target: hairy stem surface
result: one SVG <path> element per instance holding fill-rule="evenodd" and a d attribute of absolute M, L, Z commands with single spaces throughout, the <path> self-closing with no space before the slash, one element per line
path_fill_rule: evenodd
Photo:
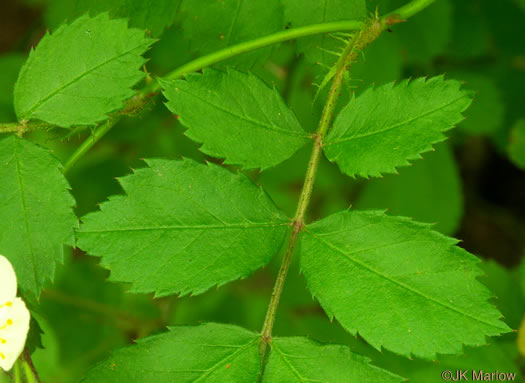
<path fill-rule="evenodd" d="M 3 123 L 1 124 L 0 125 L 0 133 L 6 133 L 19 132 L 22 126 L 20 123 Z"/>
<path fill-rule="evenodd" d="M 348 44 L 336 64 L 336 72 L 323 110 L 318 129 L 314 137 L 314 143 L 302 190 L 293 223 L 293 227 L 271 297 L 261 334 L 261 340 L 259 350 L 264 367 L 268 344 L 271 342 L 273 327 L 280 298 L 291 261 L 300 233 L 306 224 L 304 219 L 309 205 L 322 151 L 323 141 L 331 125 L 337 103 L 344 80 L 345 72 L 350 70 L 351 65 L 358 59 L 363 49 L 379 37 L 382 31 L 394 24 L 398 23 L 422 10 L 435 1 L 433 0 L 416 0 L 382 17 L 373 20 L 359 31 Z"/>
<path fill-rule="evenodd" d="M 383 29 L 383 20 L 375 19 L 353 37 L 347 45 L 336 65 L 336 72 L 324 106 L 318 129 L 314 137 L 314 143 L 302 190 L 293 222 L 293 228 L 274 288 L 261 333 L 260 354 L 263 361 L 265 357 L 268 343 L 271 342 L 272 331 L 281 294 L 298 238 L 305 225 L 305 216 L 309 205 L 322 151 L 323 140 L 330 127 L 343 82 L 345 71 L 350 69 L 351 64 L 357 60 L 362 50 L 379 36 Z"/>
<path fill-rule="evenodd" d="M 179 78 L 185 74 L 193 72 L 244 53 L 294 39 L 313 35 L 341 31 L 358 30 L 364 25 L 362 21 L 351 20 L 347 21 L 341 21 L 310 25 L 286 30 L 235 45 L 202 57 L 185 64 L 166 75 L 165 79 L 175 79 Z M 151 85 L 154 90 L 158 90 L 159 86 L 157 82 Z"/>
<path fill-rule="evenodd" d="M 26 132 L 32 130 L 40 128 L 52 128 L 53 126 L 47 123 L 36 121 L 32 122 L 22 123 L 0 123 L 0 134 L 7 133 L 15 133 L 21 136 Z"/>
<path fill-rule="evenodd" d="M 70 157 L 65 164 L 63 169 L 64 173 L 67 173 L 85 153 L 107 133 L 120 119 L 121 117 L 115 116 L 104 123 L 95 129 L 93 133 L 80 145 Z"/>

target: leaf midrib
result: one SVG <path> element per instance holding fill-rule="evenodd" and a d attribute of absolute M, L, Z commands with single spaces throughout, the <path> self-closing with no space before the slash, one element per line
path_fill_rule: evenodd
<path fill-rule="evenodd" d="M 259 339 L 258 337 L 254 337 L 250 342 L 242 346 L 237 350 L 233 353 L 220 360 L 214 365 L 205 371 L 205 373 L 192 382 L 196 383 L 202 382 L 218 369 L 225 361 L 230 360 L 233 362 L 235 359 L 247 349 L 258 341 Z"/>
<path fill-rule="evenodd" d="M 328 247 L 334 250 L 346 259 L 352 262 L 362 268 L 386 280 L 387 281 L 400 287 L 433 303 L 441 306 L 465 317 L 488 326 L 502 330 L 503 328 L 494 324 L 475 317 L 463 311 L 438 300 L 432 297 L 428 296 L 424 293 L 406 284 L 386 275 L 366 264 L 350 256 L 352 254 L 347 254 L 336 246 L 325 240 L 319 237 L 306 228 L 305 232 L 324 244 Z"/>
<path fill-rule="evenodd" d="M 148 231 L 167 230 L 194 230 L 217 229 L 252 229 L 266 227 L 274 227 L 289 226 L 288 222 L 284 222 L 280 223 L 266 223 L 244 224 L 235 224 L 213 225 L 190 225 L 186 226 L 180 225 L 172 225 L 148 227 L 115 228 L 113 229 L 87 230 L 80 230 L 80 233 L 99 233 L 122 232 Z"/>
<path fill-rule="evenodd" d="M 292 137 L 298 137 L 306 139 L 311 137 L 305 133 L 298 132 L 294 130 L 287 130 L 274 125 L 271 125 L 258 120 L 255 120 L 244 115 L 237 114 L 207 100 L 199 96 L 194 93 L 189 92 L 179 87 L 176 92 L 182 92 L 192 97 L 193 97 L 207 105 L 211 106 L 219 111 L 239 119 L 250 123 L 257 126 Z M 185 118 L 181 116 L 181 121 Z"/>

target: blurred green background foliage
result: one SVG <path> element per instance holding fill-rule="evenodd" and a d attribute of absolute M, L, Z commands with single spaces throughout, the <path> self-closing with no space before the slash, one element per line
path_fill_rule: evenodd
<path fill-rule="evenodd" d="M 525 236 L 525 4 L 524 0 L 440 0 L 421 13 L 385 34 L 364 52 L 362 61 L 354 67 L 348 89 L 358 93 L 368 87 L 403 78 L 440 75 L 464 81 L 465 87 L 477 92 L 466 119 L 450 135 L 450 139 L 409 167 L 400 168 L 399 174 L 371 180 L 347 178 L 335 165 L 322 160 L 309 217 L 310 221 L 347 208 L 378 208 L 436 225 L 437 230 L 462 240 L 462 246 L 483 259 L 484 281 L 498 297 L 494 301 L 512 328 L 519 329 L 525 310 L 525 266 L 520 266 L 524 254 Z M 62 383 L 79 381 L 87 368 L 114 349 L 175 324 L 194 324 L 207 321 L 233 323 L 255 331 L 260 330 L 280 259 L 276 256 L 270 265 L 246 280 L 238 281 L 195 297 L 169 297 L 154 300 L 151 296 L 127 294 L 125 285 L 106 282 L 109 273 L 98 266 L 98 260 L 77 251 L 70 251 L 64 264 L 60 266 L 55 283 L 44 290 L 37 319 L 42 332 L 43 349 L 37 350 L 34 360 L 45 381 Z M 171 158 L 189 157 L 200 161 L 209 160 L 185 134 L 183 128 L 157 98 L 140 116 L 126 117 L 83 158 L 68 176 L 76 202 L 77 216 L 96 210 L 99 203 L 122 191 L 115 178 L 130 173 L 130 169 L 144 166 L 142 158 L 156 157 Z M 306 335 L 322 341 L 348 344 L 354 349 L 373 358 L 374 363 L 417 382 L 440 382 L 440 371 L 449 368 L 474 368 L 512 372 L 523 367 L 517 344 L 517 333 L 491 340 L 488 346 L 465 350 L 465 356 L 440 358 L 436 363 L 404 359 L 388 352 L 379 353 L 360 339 L 349 336 L 336 322 L 331 324 L 307 290 L 295 263 L 287 280 L 274 332 L 277 336 Z M 109 9 L 114 17 L 124 16 L 119 1 L 55 0 L 4 0 L 0 6 L 0 122 L 15 121 L 12 102 L 12 89 L 30 48 L 49 30 L 88 11 L 92 14 Z M 277 87 L 306 130 L 314 131 L 320 114 L 323 94 L 314 99 L 323 72 L 324 53 L 316 45 L 332 46 L 337 40 L 329 36 L 286 43 L 231 60 L 226 64 L 252 70 L 269 84 Z M 212 20 L 200 18 L 201 7 L 213 6 L 212 1 L 160 1 L 166 6 L 161 23 L 149 25 L 147 18 L 130 20 L 133 26 L 148 27 L 159 40 L 148 54 L 147 71 L 159 76 L 194 58 L 227 46 L 221 37 L 221 21 L 228 17 L 227 10 Z M 286 213 L 293 216 L 311 148 L 306 148 L 272 170 L 248 173 Z M 86 133 L 64 139 L 65 131 L 39 131 L 32 133 L 32 139 L 51 149 L 64 162 L 86 137 Z M 303 23 L 284 7 L 283 17 L 271 25 L 252 25 L 260 36 L 288 27 Z M 367 0 L 368 12 L 377 10 L 382 14 L 402 4 L 404 0 Z M 248 29 L 235 35 L 239 42 L 253 37 Z M 286 1 L 292 9 L 297 2 Z"/>

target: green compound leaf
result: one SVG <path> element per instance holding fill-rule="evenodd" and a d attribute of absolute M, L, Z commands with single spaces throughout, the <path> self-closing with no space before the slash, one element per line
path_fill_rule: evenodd
<path fill-rule="evenodd" d="M 69 186 L 61 171 L 61 164 L 48 150 L 15 136 L 11 136 L 0 141 L 0 213 L 0 253 L 8 258 L 15 268 L 20 286 L 25 293 L 38 298 L 45 282 L 54 279 L 55 263 L 63 261 L 63 245 L 74 245 L 74 229 L 79 225 L 72 208 L 75 202 L 69 191 Z"/>
<path fill-rule="evenodd" d="M 305 338 L 272 338 L 272 350 L 265 368 L 262 383 L 298 383 L 307 382 L 330 383 L 367 382 L 395 383 L 405 381 L 405 379 L 370 364 L 370 360 L 360 355 L 352 353 L 348 347 L 340 345 L 323 345 Z"/>
<path fill-rule="evenodd" d="M 409 165 L 409 160 L 419 159 L 421 153 L 431 150 L 433 144 L 447 139 L 443 133 L 462 120 L 462 113 L 471 103 L 471 93 L 460 89 L 460 82 L 453 80 L 445 80 L 441 75 L 427 80 L 420 78 L 413 81 L 404 80 L 396 86 L 393 82 L 377 88 L 370 88 L 361 95 L 352 99 L 336 118 L 333 128 L 326 137 L 324 144 L 324 152 L 329 160 L 337 163 L 342 171 L 353 178 L 356 174 L 363 177 L 379 176 L 383 173 L 396 173 L 396 167 Z"/>
<path fill-rule="evenodd" d="M 46 34 L 29 57 L 21 71 L 15 86 L 14 97 L 15 110 L 19 121 L 40 120 L 66 128 L 76 125 L 94 125 L 108 118 L 108 114 L 122 108 L 124 102 L 135 94 L 132 87 L 144 77 L 144 73 L 138 69 L 146 62 L 142 55 L 155 40 L 144 37 L 144 31 L 136 29 L 129 29 L 125 20 L 110 20 L 107 13 L 91 18 L 84 15 L 69 25 L 64 25 L 52 34 Z"/>
<path fill-rule="evenodd" d="M 288 25 L 295 28 L 307 25 L 334 21 L 349 20 L 359 20 L 367 17 L 366 0 L 283 0 L 285 19 Z M 304 53 L 306 59 L 312 63 L 318 63 L 325 66 L 330 66 L 337 60 L 337 56 L 332 53 L 339 53 L 344 46 L 342 42 L 328 34 L 323 35 L 308 37 L 297 40 L 297 48 L 300 53 Z"/>
<path fill-rule="evenodd" d="M 88 383 L 124 382 L 145 383 L 153 382 L 158 383 L 188 383 L 192 382 L 213 383 L 247 383 L 256 382 L 260 370 L 259 343 L 259 335 L 237 326 L 211 323 L 194 327 L 171 327 L 167 333 L 139 340 L 137 344 L 114 352 L 110 357 L 90 370 L 83 382 Z"/>
<path fill-rule="evenodd" d="M 137 344 L 116 351 L 107 359 L 97 365 L 87 373 L 84 383 L 131 382 L 188 383 L 192 382 L 221 383 L 257 383 L 261 367 L 259 352 L 260 335 L 236 326 L 222 324 L 208 323 L 194 327 L 189 326 L 171 327 L 167 333 L 139 340 Z M 352 353 L 347 346 L 331 345 L 325 346 L 304 338 L 273 338 L 272 349 L 263 376 L 262 383 L 284 383 L 307 382 L 332 383 L 367 382 L 397 383 L 405 379 L 369 364 L 369 359 Z"/>
<path fill-rule="evenodd" d="M 191 49 L 203 55 L 243 42 L 272 34 L 283 29 L 282 8 L 279 0 L 252 1 L 238 0 L 223 0 L 219 1 L 201 0 L 183 0 L 181 10 L 183 21 L 182 25 L 185 39 L 191 42 Z M 235 59 L 236 64 L 244 66 L 251 66 L 255 62 L 268 56 L 270 48 L 258 50 Z"/>
<path fill-rule="evenodd" d="M 431 225 L 412 222 L 409 218 L 387 216 L 381 211 L 347 211 L 335 214 L 308 226 L 301 242 L 301 267 L 311 291 L 319 301 L 330 318 L 336 317 L 346 330 L 353 334 L 359 334 L 377 350 L 382 347 L 405 356 L 413 355 L 429 359 L 435 358 L 437 353 L 451 354 L 461 352 L 462 344 L 475 346 L 487 343 L 484 336 L 493 336 L 510 331 L 509 327 L 500 320 L 501 314 L 487 300 L 493 296 L 489 290 L 476 279 L 483 273 L 478 267 L 478 259 L 456 245 L 457 241 L 431 230 Z"/>
<path fill-rule="evenodd" d="M 309 140 L 309 136 L 302 128 L 293 112 L 289 109 L 276 89 L 271 89 L 261 80 L 253 75 L 231 70 L 224 72 L 216 70 L 207 70 L 202 74 L 189 74 L 185 80 L 163 81 L 164 94 L 168 100 L 167 107 L 178 116 L 180 122 L 188 128 L 186 135 L 196 141 L 203 143 L 201 150 L 209 155 L 225 159 L 225 164 L 237 164 L 249 169 L 258 168 L 265 169 L 276 165 L 290 157 Z"/>
<path fill-rule="evenodd" d="M 159 160 L 147 160 L 148 168 L 136 170 L 135 174 L 119 179 L 127 196 L 115 196 L 101 206 L 101 211 L 85 216 L 78 237 L 78 246 L 93 255 L 102 257 L 102 264 L 112 271 L 111 279 L 115 281 L 133 282 L 132 292 L 155 292 L 159 296 L 174 294 L 202 293 L 214 285 L 221 285 L 249 274 L 267 263 L 279 250 L 290 221 L 275 206 L 267 195 L 242 174 L 234 174 L 216 165 L 203 165 L 190 160 L 177 161 Z"/>

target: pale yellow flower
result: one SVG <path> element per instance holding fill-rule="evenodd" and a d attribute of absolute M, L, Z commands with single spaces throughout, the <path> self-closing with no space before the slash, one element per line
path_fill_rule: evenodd
<path fill-rule="evenodd" d="M 29 329 L 30 317 L 30 313 L 22 299 L 17 297 L 17 281 L 15 272 L 10 262 L 4 256 L 0 255 L 0 368 L 7 371 L 11 369 L 24 348 Z"/>

